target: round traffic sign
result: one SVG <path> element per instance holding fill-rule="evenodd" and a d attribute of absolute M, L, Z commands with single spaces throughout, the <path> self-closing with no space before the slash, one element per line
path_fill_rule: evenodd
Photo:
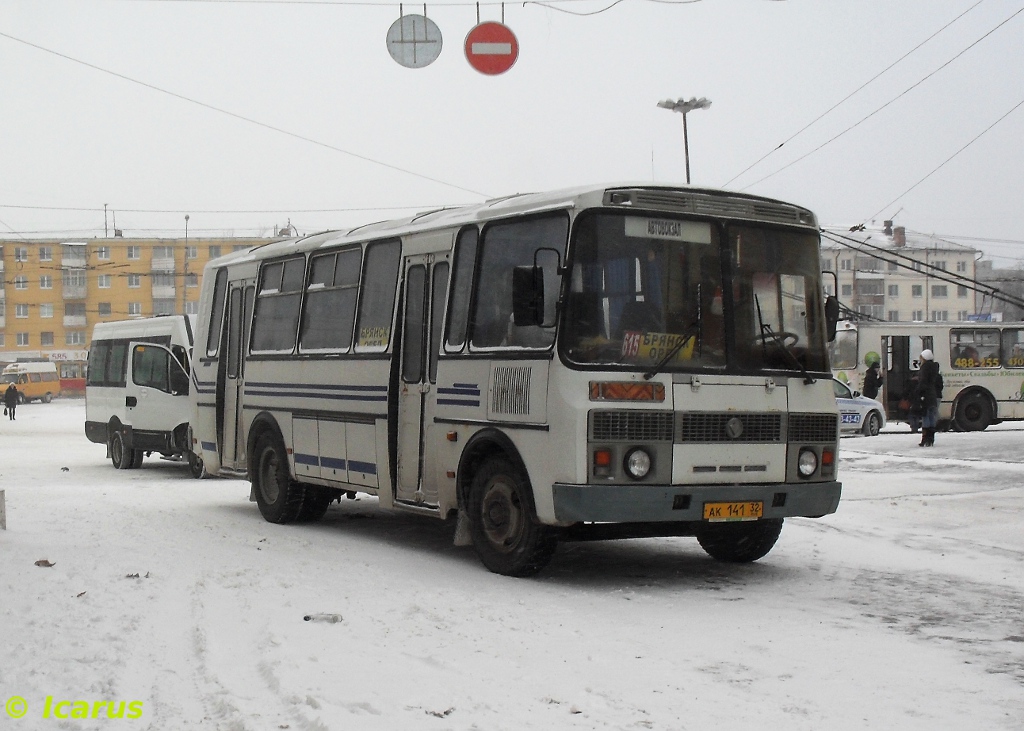
<path fill-rule="evenodd" d="M 438 58 L 442 48 L 442 37 L 439 29 L 433 21 L 422 15 L 403 15 L 400 19 L 396 20 L 389 29 L 386 38 L 388 52 L 397 63 L 409 68 L 423 68 Z"/>
<path fill-rule="evenodd" d="M 480 72 L 489 75 L 495 75 L 503 73 L 513 66 L 518 56 L 518 42 L 512 31 L 505 25 L 495 22 L 484 22 L 471 29 L 466 38 L 465 45 L 465 54 L 471 66 Z"/>

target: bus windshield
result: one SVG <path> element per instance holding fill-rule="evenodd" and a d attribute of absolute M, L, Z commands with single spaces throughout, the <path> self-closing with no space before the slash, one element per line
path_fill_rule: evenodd
<path fill-rule="evenodd" d="M 827 370 L 820 278 L 817 268 L 817 238 L 811 234 L 739 225 L 724 232 L 715 223 L 602 211 L 580 217 L 576 224 L 573 261 L 565 309 L 562 348 L 567 360 L 583 365 L 605 365 L 664 370 L 720 369 L 759 370 Z M 724 303 L 723 250 L 731 249 L 727 260 L 736 263 L 731 278 L 732 298 Z"/>

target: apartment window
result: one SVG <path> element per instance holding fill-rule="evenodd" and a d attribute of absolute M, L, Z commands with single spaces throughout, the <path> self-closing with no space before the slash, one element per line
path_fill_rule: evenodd
<path fill-rule="evenodd" d="M 52 275 L 41 275 L 39 281 L 40 289 L 47 290 L 52 289 L 53 285 L 53 280 Z"/>
<path fill-rule="evenodd" d="M 912 312 L 912 321 L 918 322 L 922 322 L 924 319 L 924 315 L 923 310 L 916 310 Z"/>
<path fill-rule="evenodd" d="M 824 271 L 832 271 L 832 259 L 821 258 L 821 269 Z"/>
<path fill-rule="evenodd" d="M 22 275 L 18 275 L 14 277 L 15 289 L 22 290 L 28 289 L 28 280 L 26 276 Z"/>
<path fill-rule="evenodd" d="M 858 295 L 869 296 L 881 296 L 883 293 L 883 282 L 879 280 L 860 280 L 856 282 L 856 290 Z"/>
<path fill-rule="evenodd" d="M 898 270 L 898 262 L 894 260 L 889 260 L 887 266 L 888 272 L 894 272 Z"/>
<path fill-rule="evenodd" d="M 969 313 L 966 309 L 958 312 L 958 321 L 967 321 L 969 317 Z"/>
<path fill-rule="evenodd" d="M 186 259 L 190 260 L 194 260 L 198 258 L 198 246 L 190 245 L 185 247 L 185 251 Z"/>
<path fill-rule="evenodd" d="M 127 258 L 130 260 L 141 260 L 141 247 L 137 245 L 129 245 L 127 248 Z"/>
<path fill-rule="evenodd" d="M 932 311 L 931 316 L 932 321 L 939 322 L 943 322 L 948 321 L 948 311 Z"/>
<path fill-rule="evenodd" d="M 62 278 L 63 286 L 68 287 L 78 286 L 82 287 L 86 286 L 86 273 L 84 269 L 67 269 L 62 272 Z"/>
<path fill-rule="evenodd" d="M 48 319 L 53 318 L 54 314 L 54 307 L 52 303 L 43 303 L 39 305 L 39 314 L 40 318 Z"/>
<path fill-rule="evenodd" d="M 963 298 L 968 296 L 968 288 L 962 285 L 958 285 L 957 290 L 957 297 Z"/>
<path fill-rule="evenodd" d="M 14 249 L 16 262 L 28 262 L 28 251 L 27 247 L 17 247 L 17 245 Z"/>
<path fill-rule="evenodd" d="M 153 257 L 156 259 L 174 258 L 174 254 L 173 247 L 169 246 L 153 246 Z"/>
<path fill-rule="evenodd" d="M 890 284 L 887 289 L 889 297 L 899 297 L 899 284 Z"/>
<path fill-rule="evenodd" d="M 185 314 L 190 315 L 198 315 L 198 301 L 187 301 L 185 304 Z"/>
<path fill-rule="evenodd" d="M 29 337 L 29 333 L 25 332 L 20 332 L 16 334 L 16 339 L 17 345 L 21 347 L 25 347 L 29 346 L 30 342 Z"/>
<path fill-rule="evenodd" d="M 922 271 L 922 263 L 919 261 L 914 261 L 913 264 L 913 269 L 916 271 Z"/>
<path fill-rule="evenodd" d="M 5 342 L 5 334 L 2 332 L 0 332 L 0 347 L 6 347 Z"/>
<path fill-rule="evenodd" d="M 50 246 L 40 246 L 38 250 L 39 252 L 39 257 L 40 261 L 45 261 L 47 262 L 52 261 L 53 255 L 53 248 Z"/>
<path fill-rule="evenodd" d="M 825 284 L 824 287 L 824 291 L 827 297 L 828 296 L 832 296 L 834 293 L 832 284 Z"/>
<path fill-rule="evenodd" d="M 210 245 L 209 248 L 209 258 L 215 258 L 221 256 L 221 247 L 218 245 Z"/>
<path fill-rule="evenodd" d="M 65 333 L 65 345 L 85 345 L 86 341 L 86 333 L 83 331 L 71 331 Z"/>
<path fill-rule="evenodd" d="M 44 347 L 52 347 L 54 344 L 54 334 L 52 331 L 48 332 L 45 331 L 40 333 L 40 345 Z"/>
<path fill-rule="evenodd" d="M 923 285 L 912 285 L 912 297 L 923 297 Z"/>
<path fill-rule="evenodd" d="M 967 262 L 963 261 L 956 261 L 956 272 L 967 272 Z"/>
<path fill-rule="evenodd" d="M 96 253 L 97 259 L 102 260 L 110 260 L 110 247 L 106 246 L 100 246 L 96 248 Z"/>
<path fill-rule="evenodd" d="M 107 317 L 111 316 L 112 312 L 112 307 L 111 303 L 107 302 L 102 302 L 98 304 L 98 314 L 102 317 Z"/>
<path fill-rule="evenodd" d="M 67 302 L 64 306 L 64 315 L 67 317 L 84 317 L 86 314 L 86 306 L 84 302 Z"/>
<path fill-rule="evenodd" d="M 128 305 L 128 315 L 133 316 L 138 316 L 142 314 L 141 303 L 137 302 L 130 302 Z"/>
<path fill-rule="evenodd" d="M 890 322 L 899 322 L 899 310 L 889 310 L 887 314 L 887 320 Z"/>
<path fill-rule="evenodd" d="M 130 288 L 137 288 L 141 287 L 141 274 L 127 274 L 127 286 Z"/>
<path fill-rule="evenodd" d="M 174 287 L 175 281 L 175 276 L 172 274 L 152 274 L 152 285 L 155 287 Z"/>
<path fill-rule="evenodd" d="M 111 287 L 111 275 L 107 274 L 103 274 L 97 276 L 97 282 L 98 288 L 107 289 Z"/>
<path fill-rule="evenodd" d="M 931 296 L 938 298 L 944 298 L 948 296 L 948 287 L 945 285 L 931 285 Z"/>
<path fill-rule="evenodd" d="M 853 266 L 853 259 L 842 259 L 840 263 L 842 270 L 847 271 L 852 270 Z"/>
<path fill-rule="evenodd" d="M 173 315 L 175 312 L 175 299 L 153 299 L 153 315 Z"/>
<path fill-rule="evenodd" d="M 842 296 L 852 296 L 852 285 L 848 284 L 841 285 Z"/>
<path fill-rule="evenodd" d="M 937 261 L 933 262 L 933 268 L 938 269 L 944 271 L 947 269 L 947 262 L 944 260 Z"/>
<path fill-rule="evenodd" d="M 15 317 L 19 319 L 27 319 L 29 315 L 29 304 L 15 304 Z"/>
<path fill-rule="evenodd" d="M 187 273 L 185 276 L 186 287 L 193 288 L 198 286 L 199 278 L 197 273 Z"/>

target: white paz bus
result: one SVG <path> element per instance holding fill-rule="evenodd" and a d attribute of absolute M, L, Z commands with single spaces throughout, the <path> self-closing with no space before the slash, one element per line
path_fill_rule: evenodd
<path fill-rule="evenodd" d="M 459 522 L 455 540 L 470 539 L 484 564 L 497 573 L 528 576 L 546 565 L 558 541 L 691 534 L 712 557 L 732 561 L 756 561 L 773 547 L 786 516 L 820 517 L 836 511 L 841 489 L 836 472 L 838 417 L 830 377 L 816 218 L 799 206 L 748 195 L 690 188 L 623 185 L 508 197 L 464 208 L 428 212 L 410 218 L 268 244 L 211 261 L 204 274 L 193 366 L 194 445 L 210 473 L 249 477 L 253 498 L 266 520 L 279 523 L 319 519 L 334 499 L 361 492 L 377 496 L 381 506 Z"/>

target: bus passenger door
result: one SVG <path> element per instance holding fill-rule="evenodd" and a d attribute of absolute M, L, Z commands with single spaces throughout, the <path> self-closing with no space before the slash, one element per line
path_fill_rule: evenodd
<path fill-rule="evenodd" d="M 231 285 L 228 294 L 227 321 L 225 331 L 226 356 L 221 362 L 226 371 L 223 395 L 223 440 L 220 446 L 222 466 L 240 470 L 245 469 L 246 463 L 244 424 L 242 424 L 245 362 L 245 354 L 247 350 L 249 325 L 251 320 L 255 290 L 252 281 Z"/>
<path fill-rule="evenodd" d="M 432 255 L 407 258 L 405 264 L 405 294 L 402 312 L 403 321 L 400 349 L 400 371 L 398 401 L 397 479 L 395 500 L 420 504 L 437 504 L 437 485 L 425 474 L 426 444 L 425 437 L 433 418 L 433 383 L 436 379 L 436 368 L 448 279 L 448 262 L 434 264 Z"/>

